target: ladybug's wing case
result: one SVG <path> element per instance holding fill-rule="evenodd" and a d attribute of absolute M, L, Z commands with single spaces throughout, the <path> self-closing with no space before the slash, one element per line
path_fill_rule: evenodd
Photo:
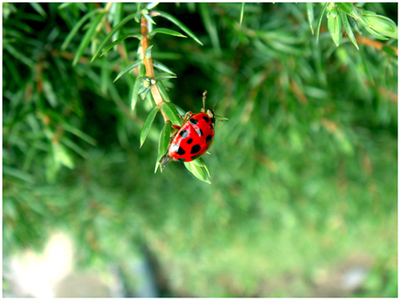
<path fill-rule="evenodd" d="M 190 118 L 182 127 L 175 136 L 172 141 L 168 152 L 169 156 L 175 160 L 187 162 L 197 159 L 203 155 L 211 145 L 214 138 L 214 128 L 212 123 L 205 113 L 199 113 Z"/>

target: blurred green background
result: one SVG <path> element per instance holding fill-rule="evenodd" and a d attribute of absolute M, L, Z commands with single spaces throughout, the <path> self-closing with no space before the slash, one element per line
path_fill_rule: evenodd
<path fill-rule="evenodd" d="M 208 90 L 207 106 L 230 120 L 216 123 L 215 141 L 204 159 L 211 173 L 211 185 L 198 180 L 180 163 L 170 163 L 162 173 L 154 174 L 159 134 L 164 123 L 159 114 L 143 147 L 139 148 L 140 131 L 152 105 L 151 101 L 139 99 L 132 112 L 132 91 L 135 74 L 131 72 L 113 83 L 118 73 L 137 58 L 138 39 L 125 39 L 120 52 L 117 48 L 90 63 L 92 55 L 108 32 L 106 24 L 112 28 L 125 17 L 137 11 L 137 4 L 113 4 L 104 22 L 100 23 L 78 63 L 73 66 L 72 62 L 95 15 L 88 18 L 64 50 L 61 46 L 81 17 L 107 4 L 15 4 L 3 3 L 3 253 L 6 258 L 27 248 L 41 250 L 52 231 L 63 230 L 72 236 L 76 244 L 76 257 L 80 267 L 107 272 L 108 264 L 116 264 L 121 271 L 127 290 L 135 290 L 135 280 L 126 268 L 128 262 L 144 256 L 151 257 L 162 296 L 235 297 L 239 296 L 284 297 L 309 296 L 397 297 L 397 87 L 398 81 L 397 40 L 379 41 L 360 27 L 359 51 L 346 36 L 338 47 L 333 43 L 324 17 L 318 43 L 307 21 L 307 3 L 246 3 L 240 25 L 241 3 L 199 3 L 159 4 L 156 9 L 167 12 L 181 21 L 199 38 L 203 46 L 191 39 L 158 34 L 151 40 L 154 58 L 172 70 L 178 77 L 164 82 L 171 101 L 186 110 L 200 111 L 202 91 Z M 368 3 L 362 7 L 397 21 L 397 3 Z M 140 25 L 131 19 L 117 34 L 140 33 Z M 180 31 L 178 27 L 164 18 L 154 18 L 157 26 Z M 361 274 L 361 283 L 346 285 L 353 273 Z M 315 3 L 314 30 L 322 5 Z"/>

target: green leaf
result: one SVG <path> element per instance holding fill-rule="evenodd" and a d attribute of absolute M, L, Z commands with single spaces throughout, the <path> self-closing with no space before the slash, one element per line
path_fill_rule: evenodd
<path fill-rule="evenodd" d="M 204 168 L 199 166 L 192 162 L 184 162 L 185 167 L 197 178 L 207 183 L 212 184 L 207 176 L 207 173 L 205 169 Z"/>
<path fill-rule="evenodd" d="M 161 73 L 157 75 L 158 76 L 154 78 L 154 80 L 159 81 L 166 79 L 174 78 L 178 78 L 176 76 L 169 73 Z"/>
<path fill-rule="evenodd" d="M 182 125 L 182 121 L 181 120 L 178 116 L 178 113 L 175 107 L 172 103 L 168 102 L 163 102 L 162 105 L 162 109 L 165 114 L 171 122 L 175 125 L 181 126 Z"/>
<path fill-rule="evenodd" d="M 164 86 L 161 81 L 157 81 L 156 83 L 160 91 L 162 98 L 166 101 L 170 102 L 170 99 L 168 94 Z"/>
<path fill-rule="evenodd" d="M 84 158 L 86 158 L 88 157 L 88 153 L 79 146 L 69 139 L 64 136 L 62 136 L 60 140 L 64 145 L 68 147 L 75 152 Z"/>
<path fill-rule="evenodd" d="M 359 51 L 359 48 L 356 40 L 352 30 L 348 21 L 348 19 L 346 13 L 342 10 L 340 10 L 340 12 L 342 19 L 343 25 L 348 36 L 351 41 L 355 46 Z"/>
<path fill-rule="evenodd" d="M 182 115 L 180 116 L 185 117 L 186 113 L 184 110 L 177 105 L 175 104 L 173 104 L 177 111 L 178 111 L 179 115 Z"/>
<path fill-rule="evenodd" d="M 396 24 L 390 19 L 384 16 L 379 15 L 376 15 L 372 16 L 368 16 L 364 17 L 370 25 L 372 30 L 379 33 L 383 35 L 394 39 L 398 39 L 398 28 Z"/>
<path fill-rule="evenodd" d="M 136 61 L 132 64 L 128 66 L 120 72 L 114 80 L 113 82 L 115 82 L 126 73 L 139 66 L 142 64 L 143 64 L 143 60 L 138 60 Z"/>
<path fill-rule="evenodd" d="M 336 3 L 338 7 L 339 8 L 344 11 L 344 12 L 357 20 L 360 18 L 360 14 L 358 12 L 357 8 L 351 3 Z"/>
<path fill-rule="evenodd" d="M 58 143 L 54 143 L 52 144 L 53 152 L 53 157 L 56 167 L 57 170 L 61 164 L 71 169 L 75 168 L 74 167 L 74 163 L 73 160 L 71 156 L 67 150 L 62 144 Z"/>
<path fill-rule="evenodd" d="M 75 66 L 79 59 L 83 54 L 83 53 L 88 45 L 94 34 L 97 27 L 102 20 L 105 14 L 105 12 L 98 14 L 96 18 L 96 19 L 92 22 L 89 28 L 86 32 L 79 46 L 72 64 Z"/>
<path fill-rule="evenodd" d="M 145 51 L 145 57 L 149 59 L 153 58 L 152 57 L 151 52 L 154 45 L 152 45 L 148 47 L 147 48 Z"/>
<path fill-rule="evenodd" d="M 140 34 L 128 34 L 130 35 L 125 35 L 125 36 L 114 41 L 105 48 L 105 49 L 99 57 L 101 57 L 112 48 L 116 45 L 123 41 L 124 40 L 130 38 L 136 38 L 140 40 L 144 37 Z"/>
<path fill-rule="evenodd" d="M 357 23 L 353 17 L 350 17 L 350 23 L 353 29 L 355 30 L 357 34 L 362 35 L 362 34 L 357 24 Z"/>
<path fill-rule="evenodd" d="M 186 34 L 192 38 L 201 45 L 203 45 L 194 33 L 181 22 L 177 19 L 171 15 L 165 12 L 159 11 L 154 10 L 153 12 L 152 10 L 152 16 L 160 16 L 170 21 L 176 25 L 183 30 Z"/>
<path fill-rule="evenodd" d="M 18 51 L 13 47 L 10 44 L 6 43 L 8 44 L 3 44 L 4 49 L 6 50 L 13 56 L 18 60 L 25 64 L 32 69 L 35 68 L 35 64 L 31 59 L 27 57 L 23 54 Z"/>
<path fill-rule="evenodd" d="M 160 3 L 158 2 L 151 2 L 147 4 L 146 8 L 149 10 L 153 9 L 155 7 Z"/>
<path fill-rule="evenodd" d="M 389 39 L 385 37 L 380 34 L 371 28 L 369 27 L 364 27 L 369 33 L 373 35 L 379 39 L 383 40 L 387 40 Z"/>
<path fill-rule="evenodd" d="M 373 77 L 369 68 L 368 65 L 364 51 L 365 47 L 361 47 L 360 52 L 362 60 L 363 66 L 364 66 L 364 70 L 371 84 L 375 86 L 375 83 Z"/>
<path fill-rule="evenodd" d="M 328 5 L 328 4 L 327 2 L 324 6 L 323 10 L 322 10 L 317 23 L 316 36 L 318 42 L 319 36 L 319 34 L 322 21 L 323 17 Z"/>
<path fill-rule="evenodd" d="M 241 25 L 243 20 L 244 12 L 245 3 L 244 1 L 241 5 L 240 20 L 239 25 Z"/>
<path fill-rule="evenodd" d="M 177 75 L 173 72 L 167 67 L 163 64 L 153 59 L 153 66 L 158 69 L 165 72 L 175 75 Z"/>
<path fill-rule="evenodd" d="M 149 96 L 150 98 L 148 98 L 150 102 L 151 100 L 151 99 L 150 86 L 146 87 L 148 88 L 145 88 L 143 92 L 139 91 L 139 93 L 143 101 L 149 94 Z"/>
<path fill-rule="evenodd" d="M 96 140 L 91 137 L 85 133 L 74 127 L 64 122 L 63 123 L 62 125 L 65 130 L 73 134 L 90 144 L 94 146 L 97 144 Z"/>
<path fill-rule="evenodd" d="M 134 87 L 132 93 L 131 110 L 134 110 L 138 97 L 138 93 L 140 88 L 141 88 L 141 79 L 137 77 L 136 78 L 134 83 Z"/>
<path fill-rule="evenodd" d="M 150 84 L 146 84 L 146 81 L 142 81 L 142 84 L 139 90 L 138 89 L 138 94 L 141 94 L 147 90 L 150 89 Z"/>
<path fill-rule="evenodd" d="M 177 31 L 165 28 L 156 28 L 158 29 L 154 29 L 148 34 L 148 38 L 151 39 L 158 33 L 174 36 L 185 38 L 187 38 L 186 36 Z"/>
<path fill-rule="evenodd" d="M 313 3 L 307 3 L 307 16 L 311 32 L 312 32 L 313 35 L 314 33 L 313 24 L 314 20 L 314 16 Z"/>
<path fill-rule="evenodd" d="M 143 17 L 149 22 L 155 25 L 156 24 L 154 20 L 147 14 L 143 14 Z"/>
<path fill-rule="evenodd" d="M 8 175 L 19 179 L 29 183 L 34 183 L 35 181 L 33 176 L 19 169 L 4 165 L 3 166 L 3 173 L 4 175 Z"/>
<path fill-rule="evenodd" d="M 199 3 L 200 13 L 203 20 L 204 25 L 210 37 L 213 47 L 216 52 L 217 55 L 220 55 L 221 51 L 218 34 L 216 25 L 214 20 L 211 16 L 208 3 Z"/>
<path fill-rule="evenodd" d="M 48 80 L 44 79 L 42 84 L 43 88 L 43 93 L 44 91 L 45 96 L 49 103 L 53 108 L 57 106 L 57 98 L 54 92 L 53 88 L 51 84 Z"/>
<path fill-rule="evenodd" d="M 136 15 L 132 14 L 123 19 L 119 24 L 115 26 L 105 38 L 96 51 L 91 60 L 91 62 L 98 56 L 101 50 L 112 36 L 116 31 L 126 23 L 135 17 L 135 16 Z"/>
<path fill-rule="evenodd" d="M 210 178 L 211 176 L 207 166 L 204 161 L 203 158 L 204 157 L 199 157 L 198 159 L 194 160 L 193 159 L 193 163 L 200 167 L 204 168 L 207 173 L 208 177 Z"/>
<path fill-rule="evenodd" d="M 167 121 L 164 126 L 160 134 L 158 149 L 158 154 L 157 161 L 158 163 L 161 158 L 161 157 L 165 155 L 168 149 L 168 147 L 170 142 L 171 126 L 171 122 L 169 121 Z"/>
<path fill-rule="evenodd" d="M 34 3 L 30 3 L 30 4 L 39 14 L 43 16 L 43 18 L 46 18 L 47 14 L 46 13 L 40 4 L 38 3 L 32 2 Z"/>
<path fill-rule="evenodd" d="M 332 39 L 336 45 L 337 46 L 339 46 L 342 38 L 342 21 L 340 16 L 336 8 L 332 8 L 332 10 L 327 14 L 328 22 L 328 29 L 331 35 Z"/>
<path fill-rule="evenodd" d="M 81 18 L 79 22 L 75 25 L 66 38 L 61 47 L 61 50 L 65 50 L 68 45 L 79 29 L 86 21 L 88 19 L 92 16 L 105 10 L 101 9 L 96 9 L 92 11 L 91 11 Z"/>
<path fill-rule="evenodd" d="M 160 109 L 158 106 L 155 106 L 149 114 L 142 128 L 140 138 L 140 146 L 141 148 L 146 139 L 154 120 L 156 116 Z"/>
<path fill-rule="evenodd" d="M 123 14 L 123 3 L 120 3 L 116 2 L 115 4 L 114 2 L 110 8 L 108 16 L 109 19 L 112 23 L 112 27 L 113 27 L 117 26 L 120 22 Z M 117 33 L 116 31 L 111 39 L 114 41 L 118 39 L 119 39 L 119 33 L 117 30 Z"/>

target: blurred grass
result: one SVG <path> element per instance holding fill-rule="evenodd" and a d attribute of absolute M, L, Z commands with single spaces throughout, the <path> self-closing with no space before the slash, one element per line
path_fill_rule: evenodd
<path fill-rule="evenodd" d="M 264 4 L 246 3 L 240 26 L 241 4 L 218 3 L 199 6 L 191 4 L 160 4 L 157 8 L 175 16 L 190 28 L 201 40 L 203 47 L 192 41 L 159 34 L 153 40 L 153 56 L 179 76 L 166 84 L 172 102 L 187 110 L 199 111 L 202 92 L 208 89 L 207 106 L 212 107 L 216 102 L 216 114 L 228 117 L 229 121 L 216 123 L 216 139 L 205 160 L 211 172 L 212 185 L 204 184 L 188 173 L 183 164 L 172 163 L 160 174 L 153 174 L 159 132 L 163 125 L 160 117 L 156 119 L 143 147 L 138 149 L 141 128 L 151 107 L 139 99 L 133 114 L 129 111 L 132 77 L 125 76 L 113 84 L 113 79 L 127 64 L 115 50 L 89 64 L 89 47 L 76 66 L 71 65 L 84 31 L 80 30 L 63 53 L 60 46 L 83 13 L 94 9 L 94 4 L 71 4 L 60 10 L 57 4 L 42 5 L 45 15 L 30 5 L 3 3 L 3 14 L 12 11 L 4 23 L 3 44 L 13 46 L 21 55 L 4 50 L 3 85 L 3 249 L 6 256 L 27 247 L 40 248 L 51 230 L 63 228 L 72 232 L 78 243 L 78 258 L 83 266 L 105 267 L 108 262 L 117 262 L 123 268 L 126 261 L 141 255 L 141 247 L 144 243 L 156 257 L 167 280 L 167 286 L 174 296 L 232 297 L 271 296 L 279 297 L 347 295 L 365 297 L 396 297 L 397 291 L 397 57 L 362 44 L 359 52 L 346 37 L 337 49 L 326 31 L 321 33 L 318 44 L 310 33 L 305 4 Z M 363 286 L 351 291 L 334 290 L 330 295 L 327 289 L 339 274 L 338 265 L 364 264 L 369 271 Z M 370 9 L 397 19 L 397 4 L 371 4 Z M 135 61 L 137 40 L 125 43 L 131 59 Z M 157 26 L 178 30 L 164 19 L 156 19 Z M 122 10 L 126 14 L 135 12 L 136 4 L 124 4 Z M 139 24 L 126 23 L 124 34 L 137 29 Z M 62 144 L 66 149 L 60 154 L 54 146 Z M 315 15 L 319 15 L 322 6 L 314 5 Z M 389 40 L 388 45 L 397 46 L 397 41 Z M 49 84 L 41 90 L 40 80 Z"/>

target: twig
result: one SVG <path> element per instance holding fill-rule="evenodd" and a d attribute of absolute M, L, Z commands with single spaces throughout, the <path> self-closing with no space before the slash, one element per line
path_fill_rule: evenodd
<path fill-rule="evenodd" d="M 396 55 L 397 57 L 398 55 L 398 49 L 397 47 L 385 45 L 384 43 L 374 40 L 367 38 L 362 37 L 358 35 L 355 36 L 355 37 L 358 43 L 374 47 L 376 49 L 381 51 L 384 46 L 388 47 L 394 50 Z"/>
<path fill-rule="evenodd" d="M 146 57 L 145 52 L 149 45 L 149 40 L 147 36 L 148 34 L 148 22 L 143 16 L 141 19 L 141 33 L 143 37 L 141 41 L 143 54 L 143 58 L 146 70 L 146 75 L 150 78 L 155 78 L 153 63 L 152 59 Z M 153 98 L 157 106 L 161 108 L 161 107 L 161 106 L 164 101 L 162 97 L 158 87 L 157 84 L 151 84 L 150 87 Z M 161 112 L 163 116 L 165 122 L 167 122 L 168 118 L 165 114 L 162 109 L 161 110 Z"/>
<path fill-rule="evenodd" d="M 373 47 L 378 50 L 381 51 L 384 46 L 388 47 L 394 50 L 397 57 L 398 55 L 398 48 L 393 46 L 385 45 L 384 43 L 368 38 L 363 37 L 359 35 L 355 35 L 355 38 L 358 43 Z M 320 33 L 328 31 L 328 29 L 324 27 L 321 27 Z M 346 32 L 345 35 L 346 36 L 347 36 Z"/>

